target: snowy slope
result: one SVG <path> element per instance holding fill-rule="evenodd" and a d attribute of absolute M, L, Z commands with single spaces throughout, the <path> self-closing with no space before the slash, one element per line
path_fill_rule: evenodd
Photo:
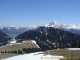
<path fill-rule="evenodd" d="M 41 54 L 44 52 L 35 52 L 37 53 L 33 53 L 21 55 L 8 58 L 4 59 L 1 60 L 59 60 L 65 58 L 62 56 L 54 56 Z"/>

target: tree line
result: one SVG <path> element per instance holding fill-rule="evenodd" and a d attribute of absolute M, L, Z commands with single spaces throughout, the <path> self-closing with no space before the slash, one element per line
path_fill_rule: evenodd
<path fill-rule="evenodd" d="M 20 50 L 14 50 L 10 51 L 4 50 L 5 51 L 1 51 L 1 53 L 12 53 L 17 54 L 21 54 L 24 53 Z"/>
<path fill-rule="evenodd" d="M 21 50 L 14 50 L 10 51 L 4 50 L 0 52 L 3 53 L 11 53 L 18 54 L 29 53 L 38 52 L 42 50 L 39 48 L 24 48 Z"/>

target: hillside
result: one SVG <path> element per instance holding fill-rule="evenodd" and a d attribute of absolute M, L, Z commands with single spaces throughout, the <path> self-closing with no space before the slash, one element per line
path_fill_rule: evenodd
<path fill-rule="evenodd" d="M 10 37 L 6 34 L 0 30 L 0 47 L 3 43 L 5 45 L 10 39 L 11 41 L 11 37 Z"/>
<path fill-rule="evenodd" d="M 34 58 L 36 60 L 37 59 L 38 60 L 44 60 L 46 56 L 46 59 L 49 60 L 80 60 L 80 53 L 79 55 L 80 51 L 80 50 L 75 50 L 61 49 L 55 49 L 53 50 L 48 50 L 43 52 L 41 51 L 42 52 L 38 52 L 27 54 L 17 55 L 17 56 L 14 54 L 7 54 L 9 53 L 5 54 L 2 54 L 1 56 L 1 60 L 18 60 L 16 59 L 23 60 L 32 60 Z M 5 58 L 6 55 L 7 58 Z M 28 57 L 33 57 L 31 58 Z M 70 47 L 70 49 L 71 49 L 71 48 Z M 75 47 L 75 49 L 76 49 L 76 48 Z M 26 58 L 27 57 L 29 58 Z M 42 56 L 42 59 L 41 58 Z M 47 57 L 48 57 L 48 58 L 47 59 Z M 51 58 L 50 59 L 50 57 L 51 57 Z"/>
<path fill-rule="evenodd" d="M 6 46 L 2 46 L 4 47 L 0 48 L 0 51 L 4 50 L 8 51 L 15 50 L 22 50 L 24 48 L 38 48 L 35 44 L 35 43 L 30 42 L 32 41 L 26 41 L 25 43 L 23 42 L 19 43 L 9 44 Z"/>
<path fill-rule="evenodd" d="M 40 51 L 38 45 L 34 42 L 36 41 L 30 40 L 32 41 L 25 41 L 20 43 L 8 44 L 5 46 L 0 47 L 0 51 L 1 55 L 0 54 L 0 59 L 7 58 L 12 56 L 21 55 L 21 54 L 35 52 Z M 25 52 L 25 50 L 26 50 L 26 51 Z M 20 52 L 21 52 L 21 53 L 20 54 Z"/>
<path fill-rule="evenodd" d="M 30 30 L 23 33 L 17 36 L 16 39 L 18 42 L 21 41 L 30 39 L 35 40 L 40 47 L 41 49 L 42 47 L 42 50 L 52 49 L 57 48 L 61 48 L 70 47 L 80 47 L 80 35 L 77 35 L 70 32 L 65 31 L 51 27 L 47 27 L 41 26 L 43 27 L 40 27 L 36 30 Z M 76 45 L 77 43 L 77 46 Z"/>

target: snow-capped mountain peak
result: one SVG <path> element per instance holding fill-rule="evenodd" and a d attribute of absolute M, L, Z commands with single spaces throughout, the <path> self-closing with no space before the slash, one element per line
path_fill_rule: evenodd
<path fill-rule="evenodd" d="M 64 29 L 70 30 L 68 29 L 73 29 L 77 30 L 78 29 L 79 30 L 80 29 L 80 25 L 74 25 L 72 24 L 68 25 L 59 23 L 55 21 L 52 22 L 44 26 L 47 27 L 51 27 Z"/>
<path fill-rule="evenodd" d="M 67 25 L 62 23 L 59 23 L 55 21 L 52 22 L 44 26 L 47 27 L 51 27 L 63 30 L 71 32 L 76 34 L 80 34 L 80 25 L 76 25 L 72 24 Z"/>
<path fill-rule="evenodd" d="M 51 25 L 59 25 L 61 24 L 55 21 L 52 22 L 48 24 Z"/>
<path fill-rule="evenodd" d="M 50 23 L 45 26 L 45 27 L 49 27 L 60 28 L 64 28 L 65 26 L 65 24 L 62 24 L 55 21 L 54 21 Z"/>

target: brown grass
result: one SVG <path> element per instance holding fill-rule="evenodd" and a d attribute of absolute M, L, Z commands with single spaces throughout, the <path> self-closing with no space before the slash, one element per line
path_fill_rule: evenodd
<path fill-rule="evenodd" d="M 48 52 L 52 55 L 57 55 L 66 57 L 65 58 L 61 60 L 80 60 L 80 50 L 75 50 L 73 51 L 72 49 L 72 51 L 65 49 L 54 49 L 56 50 L 52 50 Z"/>
<path fill-rule="evenodd" d="M 44 51 L 44 54 L 49 54 L 53 55 L 64 56 L 65 58 L 61 60 L 80 60 L 80 50 L 76 50 L 72 51 L 65 49 L 53 49 L 55 50 L 50 50 Z M 0 48 L 0 51 L 4 50 L 8 51 L 15 50 L 22 50 L 22 48 L 37 48 L 37 46 L 33 43 L 27 42 L 29 43 L 16 44 L 11 46 L 3 47 L 5 48 Z M 19 54 L 6 53 L 4 53 L 0 55 L 0 59 L 6 58 L 18 55 Z"/>
<path fill-rule="evenodd" d="M 37 48 L 37 47 L 34 43 L 28 42 L 27 43 L 15 44 L 11 46 L 7 46 L 2 48 L 0 48 L 0 51 L 4 50 L 8 51 L 17 50 L 22 50 L 22 48 Z"/>
<path fill-rule="evenodd" d="M 8 51 L 16 51 L 14 50 L 18 51 L 16 50 L 22 50 L 24 48 L 37 48 L 37 47 L 34 43 L 28 42 L 26 43 L 16 44 L 9 46 L 5 46 L 7 47 L 0 48 L 0 52 L 5 50 Z M 20 54 L 8 53 L 3 53 L 0 55 L 0 59 L 8 58 L 14 56 L 18 55 Z"/>

